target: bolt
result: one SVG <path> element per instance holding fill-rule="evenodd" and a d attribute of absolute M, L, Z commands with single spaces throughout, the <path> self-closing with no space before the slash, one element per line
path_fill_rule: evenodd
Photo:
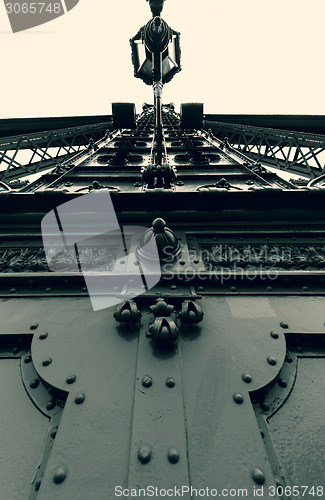
<path fill-rule="evenodd" d="M 12 288 L 9 290 L 10 294 L 15 294 L 17 292 L 16 288 Z"/>
<path fill-rule="evenodd" d="M 287 384 L 285 380 L 281 378 L 277 380 L 277 382 L 280 387 L 285 388 L 287 387 Z"/>
<path fill-rule="evenodd" d="M 145 375 L 142 379 L 142 386 L 147 388 L 151 386 L 153 382 L 151 377 L 147 375 Z"/>
<path fill-rule="evenodd" d="M 148 463 L 151 459 L 152 452 L 149 446 L 142 446 L 138 451 L 138 457 L 139 461 L 143 464 Z"/>
<path fill-rule="evenodd" d="M 249 374 L 245 373 L 242 376 L 242 380 L 247 383 L 251 383 L 252 382 L 252 378 Z"/>
<path fill-rule="evenodd" d="M 57 435 L 58 427 L 56 427 L 52 430 L 51 434 L 51 438 L 54 439 L 55 439 L 56 435 Z"/>
<path fill-rule="evenodd" d="M 272 366 L 276 365 L 277 362 L 275 358 L 273 357 L 267 357 L 267 360 L 268 364 L 272 365 Z"/>
<path fill-rule="evenodd" d="M 67 474 L 67 471 L 65 467 L 61 466 L 56 469 L 56 470 L 53 477 L 53 480 L 55 484 L 59 484 L 63 482 L 66 478 Z"/>
<path fill-rule="evenodd" d="M 68 384 L 73 384 L 76 380 L 76 375 L 69 375 L 71 376 L 67 377 L 66 382 Z"/>
<path fill-rule="evenodd" d="M 266 289 L 267 291 L 272 292 L 273 290 L 274 289 L 270 286 L 269 285 Z"/>
<path fill-rule="evenodd" d="M 233 396 L 233 400 L 234 400 L 236 404 L 242 404 L 244 400 L 243 396 L 241 394 L 237 393 L 236 392 Z"/>
<path fill-rule="evenodd" d="M 32 360 L 32 358 L 30 354 L 26 356 L 24 362 L 27 364 L 31 362 Z"/>
<path fill-rule="evenodd" d="M 169 287 L 173 290 L 176 290 L 177 288 L 177 286 L 175 285 L 171 285 L 171 287 Z"/>
<path fill-rule="evenodd" d="M 30 326 L 30 330 L 34 330 L 38 328 L 38 323 L 35 323 Z"/>
<path fill-rule="evenodd" d="M 185 260 L 180 260 L 179 263 L 181 265 L 185 265 L 186 261 L 185 263 Z"/>
<path fill-rule="evenodd" d="M 233 286 L 229 289 L 233 292 L 236 292 L 237 291 L 237 287 L 235 286 Z"/>
<path fill-rule="evenodd" d="M 289 327 L 287 323 L 285 322 L 281 322 L 280 325 L 282 328 L 287 329 Z"/>
<path fill-rule="evenodd" d="M 19 347 L 14 347 L 12 350 L 13 354 L 18 354 L 20 350 Z"/>
<path fill-rule="evenodd" d="M 75 403 L 78 404 L 82 404 L 85 400 L 85 394 L 83 393 L 78 394 L 75 398 Z"/>
<path fill-rule="evenodd" d="M 37 388 L 39 385 L 39 379 L 35 379 L 30 383 L 30 387 L 33 389 Z"/>
<path fill-rule="evenodd" d="M 252 473 L 252 477 L 255 482 L 256 483 L 260 485 L 264 483 L 265 481 L 265 477 L 264 473 L 261 469 L 257 467 L 258 468 L 253 469 Z"/>
<path fill-rule="evenodd" d="M 307 286 L 303 286 L 301 289 L 304 291 L 309 291 L 309 287 Z"/>
<path fill-rule="evenodd" d="M 264 412 L 268 412 L 270 409 L 270 405 L 266 402 L 264 401 L 260 403 L 260 406 L 261 408 Z"/>
<path fill-rule="evenodd" d="M 279 334 L 274 331 L 271 331 L 270 334 L 271 337 L 275 339 L 278 339 L 279 338 Z"/>
<path fill-rule="evenodd" d="M 43 367 L 44 366 L 45 367 L 49 366 L 52 362 L 52 360 L 50 357 L 46 359 L 42 362 Z"/>
<path fill-rule="evenodd" d="M 288 355 L 286 355 L 285 360 L 287 363 L 292 363 L 293 361 L 293 359 Z"/>
<path fill-rule="evenodd" d="M 168 456 L 168 461 L 173 464 L 177 463 L 179 460 L 180 456 L 179 452 L 176 448 L 172 447 L 168 450 L 167 458 Z"/>
<path fill-rule="evenodd" d="M 199 259 L 194 259 L 193 262 L 194 264 L 198 264 L 199 263 Z"/>
<path fill-rule="evenodd" d="M 198 289 L 198 291 L 204 291 L 205 288 L 203 286 L 199 286 Z"/>
<path fill-rule="evenodd" d="M 169 377 L 166 380 L 166 386 L 170 388 L 173 388 L 175 385 L 175 380 L 173 378 Z"/>
<path fill-rule="evenodd" d="M 49 411 L 54 409 L 56 405 L 56 401 L 53 399 L 49 401 L 46 406 L 46 409 L 49 410 Z"/>
<path fill-rule="evenodd" d="M 52 292 L 52 288 L 49 287 L 45 289 L 46 294 L 47 293 L 51 293 Z"/>
<path fill-rule="evenodd" d="M 48 333 L 44 332 L 46 333 L 44 333 L 40 335 L 39 334 L 39 339 L 41 339 L 42 340 L 47 338 L 48 337 Z"/>

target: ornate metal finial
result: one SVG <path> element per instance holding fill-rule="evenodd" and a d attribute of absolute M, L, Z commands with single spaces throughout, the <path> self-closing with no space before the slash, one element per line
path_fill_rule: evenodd
<path fill-rule="evenodd" d="M 150 7 L 153 17 L 158 16 L 160 16 L 164 4 L 164 0 L 149 0 L 149 3 Z"/>
<path fill-rule="evenodd" d="M 162 262 L 171 262 L 179 258 L 181 254 L 181 248 L 178 239 L 172 230 L 167 227 L 165 222 L 162 218 L 158 218 L 153 221 L 151 228 L 144 233 L 140 241 L 137 249 L 137 253 L 141 259 L 146 259 L 150 260 L 151 255 L 145 251 L 145 247 L 150 248 L 150 243 L 153 238 L 157 246 L 159 257 Z"/>

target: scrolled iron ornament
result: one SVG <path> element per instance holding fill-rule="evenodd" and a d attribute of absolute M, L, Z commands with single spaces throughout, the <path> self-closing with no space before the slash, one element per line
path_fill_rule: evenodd
<path fill-rule="evenodd" d="M 160 317 L 155 319 L 154 323 L 149 326 L 149 330 L 146 334 L 146 336 L 154 341 L 159 345 L 164 347 L 168 347 L 172 345 L 177 340 L 179 333 L 178 328 L 176 324 L 172 319 L 164 317 Z"/>

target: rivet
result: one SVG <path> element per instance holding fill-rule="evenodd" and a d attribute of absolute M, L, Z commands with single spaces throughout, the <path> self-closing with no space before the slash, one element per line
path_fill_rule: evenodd
<path fill-rule="evenodd" d="M 53 480 L 55 484 L 59 484 L 63 482 L 66 479 L 67 475 L 67 471 L 65 467 L 61 466 L 56 469 L 56 470 L 53 477 Z"/>
<path fill-rule="evenodd" d="M 145 375 L 142 379 L 142 386 L 147 388 L 151 386 L 153 382 L 151 377 L 147 375 Z"/>
<path fill-rule="evenodd" d="M 198 264 L 199 263 L 199 259 L 194 259 L 193 262 L 194 264 Z"/>
<path fill-rule="evenodd" d="M 265 477 L 264 473 L 261 469 L 257 467 L 258 468 L 253 469 L 252 473 L 252 477 L 255 482 L 256 483 L 260 485 L 264 483 L 265 481 Z"/>
<path fill-rule="evenodd" d="M 44 332 L 46 333 L 41 333 L 43 334 L 39 335 L 39 339 L 41 339 L 42 340 L 47 338 L 48 337 L 48 333 Z"/>
<path fill-rule="evenodd" d="M 67 377 L 66 382 L 68 384 L 73 384 L 76 380 L 76 375 L 71 375 Z"/>
<path fill-rule="evenodd" d="M 173 290 L 176 290 L 177 288 L 177 286 L 175 285 L 171 285 L 171 287 L 169 287 Z"/>
<path fill-rule="evenodd" d="M 47 293 L 51 293 L 52 292 L 52 288 L 49 287 L 45 289 L 46 294 Z"/>
<path fill-rule="evenodd" d="M 75 403 L 78 404 L 82 404 L 85 400 L 85 394 L 83 393 L 78 394 L 75 398 Z"/>
<path fill-rule="evenodd" d="M 84 288 L 81 288 L 81 292 L 86 293 L 87 292 L 87 288 L 86 287 L 82 287 Z"/>
<path fill-rule="evenodd" d="M 54 409 L 56 405 L 56 401 L 53 399 L 51 400 L 47 403 L 46 408 L 48 410 L 52 410 Z"/>
<path fill-rule="evenodd" d="M 34 330 L 38 328 L 38 323 L 35 323 L 30 326 L 30 330 Z"/>
<path fill-rule="evenodd" d="M 273 357 L 267 357 L 267 360 L 268 364 L 272 365 L 272 366 L 276 365 L 277 362 L 275 358 Z"/>
<path fill-rule="evenodd" d="M 281 378 L 277 380 L 277 382 L 280 387 L 285 388 L 287 387 L 287 384 L 285 380 Z"/>
<path fill-rule="evenodd" d="M 203 286 L 199 286 L 198 289 L 198 291 L 204 291 L 205 288 Z"/>
<path fill-rule="evenodd" d="M 309 291 L 309 287 L 307 286 L 303 286 L 301 289 L 304 291 Z"/>
<path fill-rule="evenodd" d="M 288 354 L 285 358 L 285 361 L 288 363 L 292 363 L 293 361 L 293 360 Z"/>
<path fill-rule="evenodd" d="M 243 396 L 241 394 L 237 393 L 236 392 L 233 396 L 233 400 L 234 400 L 236 404 L 242 404 L 244 400 Z"/>
<path fill-rule="evenodd" d="M 275 339 L 278 339 L 279 338 L 279 334 L 274 331 L 271 331 L 270 334 L 271 337 Z"/>
<path fill-rule="evenodd" d="M 175 385 L 175 380 L 173 378 L 169 377 L 166 380 L 166 386 L 170 388 L 173 388 Z"/>
<path fill-rule="evenodd" d="M 142 446 L 138 451 L 138 458 L 140 462 L 144 464 L 149 462 L 151 458 L 152 452 L 151 454 L 151 450 L 149 446 Z"/>
<path fill-rule="evenodd" d="M 269 285 L 266 289 L 267 291 L 272 292 L 273 290 L 274 289 L 270 286 Z"/>
<path fill-rule="evenodd" d="M 57 435 L 58 427 L 55 427 L 52 431 L 50 436 L 51 436 L 52 439 L 55 439 L 56 435 Z"/>
<path fill-rule="evenodd" d="M 20 350 L 19 347 L 14 347 L 12 350 L 13 354 L 18 354 Z"/>
<path fill-rule="evenodd" d="M 287 329 L 289 327 L 287 323 L 285 322 L 280 322 L 280 326 L 285 329 Z"/>
<path fill-rule="evenodd" d="M 266 402 L 264 401 L 260 403 L 260 406 L 261 408 L 264 412 L 268 412 L 270 409 L 270 405 Z"/>
<path fill-rule="evenodd" d="M 30 387 L 33 389 L 37 388 L 39 385 L 39 379 L 35 379 L 30 383 Z"/>
<path fill-rule="evenodd" d="M 180 260 L 179 263 L 181 265 L 185 265 L 186 261 L 185 263 L 185 260 Z"/>
<path fill-rule="evenodd" d="M 172 447 L 168 450 L 167 458 L 168 457 L 169 462 L 174 464 L 178 462 L 180 457 L 179 451 L 176 448 Z"/>
<path fill-rule="evenodd" d="M 49 395 L 54 395 L 55 393 L 55 388 L 53 387 L 49 387 L 48 390 L 47 389 Z"/>
<path fill-rule="evenodd" d="M 9 291 L 10 294 L 15 294 L 17 291 L 17 289 L 15 288 L 11 288 Z"/>
<path fill-rule="evenodd" d="M 41 479 L 38 479 L 35 483 L 35 491 L 38 491 L 41 485 Z"/>
<path fill-rule="evenodd" d="M 46 367 L 47 366 L 48 366 L 52 363 L 52 359 L 50 357 L 46 359 L 42 362 L 42 365 Z"/>
<path fill-rule="evenodd" d="M 237 287 L 235 286 L 233 286 L 229 289 L 233 292 L 236 292 L 237 291 Z"/>
<path fill-rule="evenodd" d="M 252 378 L 249 374 L 245 373 L 242 376 L 242 380 L 247 383 L 251 383 L 252 382 Z"/>
<path fill-rule="evenodd" d="M 32 360 L 32 359 L 31 355 L 27 355 L 24 360 L 25 363 L 27 364 L 31 362 Z"/>

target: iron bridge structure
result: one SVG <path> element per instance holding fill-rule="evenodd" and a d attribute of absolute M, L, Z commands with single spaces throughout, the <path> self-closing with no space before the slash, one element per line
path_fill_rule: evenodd
<path fill-rule="evenodd" d="M 250 498 L 308 499 L 323 498 L 325 447 L 325 226 L 324 117 L 233 115 L 204 115 L 203 103 L 183 103 L 180 110 L 163 102 L 163 87 L 181 70 L 179 34 L 161 18 L 163 0 L 149 0 L 152 17 L 130 41 L 134 74 L 153 89 L 153 101 L 137 112 L 133 103 L 112 103 L 112 115 L 0 121 L 0 299 L 1 499 L 20 500 L 104 500 L 138 494 L 153 487 L 175 499 L 180 488 L 185 499 L 195 499 L 199 491 L 221 496 L 222 491 Z M 107 213 L 82 204 L 88 195 L 109 194 L 122 234 L 107 235 Z M 158 251 L 160 272 L 156 282 L 149 287 L 144 263 L 148 261 L 148 243 Z M 102 304 L 109 299 L 114 305 L 93 310 L 87 278 L 95 275 L 100 285 L 95 298 Z M 53 238 L 44 249 L 43 220 L 51 214 Z M 114 277 L 114 287 L 105 286 L 107 277 Z M 134 234 L 140 225 L 144 234 Z"/>

